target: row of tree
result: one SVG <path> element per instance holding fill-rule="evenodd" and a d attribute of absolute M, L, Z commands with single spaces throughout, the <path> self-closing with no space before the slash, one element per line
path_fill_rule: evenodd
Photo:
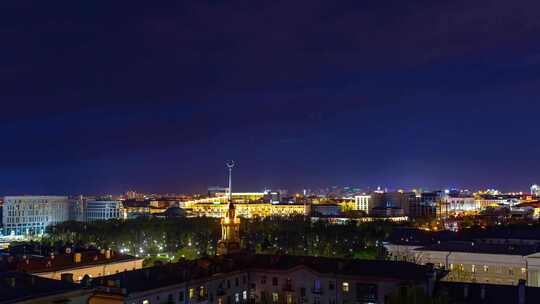
<path fill-rule="evenodd" d="M 219 219 L 199 217 L 201 218 L 172 218 L 168 219 L 150 218 L 142 218 L 130 220 L 113 220 L 93 223 L 67 222 L 51 227 L 42 241 L 51 244 L 70 244 L 86 247 L 109 248 L 125 253 L 149 258 L 164 257 L 170 260 L 181 258 L 194 258 L 214 254 L 217 241 L 221 238 Z M 300 217 L 276 217 L 272 218 L 241 220 L 241 238 L 243 247 L 261 253 L 277 253 L 301 255 L 366 258 L 373 259 L 383 256 L 381 242 L 390 233 L 393 223 L 385 222 L 357 223 L 351 222 L 340 226 L 323 221 L 312 222 L 310 218 Z"/>

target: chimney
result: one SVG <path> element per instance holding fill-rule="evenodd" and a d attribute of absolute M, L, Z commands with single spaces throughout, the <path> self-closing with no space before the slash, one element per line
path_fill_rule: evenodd
<path fill-rule="evenodd" d="M 524 279 L 520 279 L 518 285 L 518 304 L 525 304 L 526 296 L 526 282 Z"/>
<path fill-rule="evenodd" d="M 82 253 L 76 253 L 73 255 L 73 259 L 74 263 L 81 263 L 82 259 Z"/>
<path fill-rule="evenodd" d="M 433 263 L 427 263 L 426 266 L 427 270 L 426 274 L 427 280 L 427 290 L 428 296 L 432 297 L 434 292 L 437 276 L 437 274 Z"/>
<path fill-rule="evenodd" d="M 61 281 L 69 283 L 73 283 L 73 274 L 71 273 L 62 273 L 61 276 Z"/>
<path fill-rule="evenodd" d="M 485 299 L 486 294 L 485 285 L 481 285 L 480 296 L 480 298 L 483 302 Z"/>

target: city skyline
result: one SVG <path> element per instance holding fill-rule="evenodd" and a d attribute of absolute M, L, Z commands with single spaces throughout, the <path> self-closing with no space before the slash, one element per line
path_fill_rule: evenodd
<path fill-rule="evenodd" d="M 540 21 L 535 14 L 540 8 L 535 0 L 516 3 L 501 0 L 459 1 L 450 3 L 417 1 L 384 3 L 329 3 L 322 1 L 229 4 L 206 0 L 196 4 L 164 3 L 149 8 L 146 2 L 57 5 L 35 1 L 2 4 L 0 30 L 3 36 L 0 98 L 4 101 L 2 109 L 0 163 L 0 194 L 121 193 L 131 188 L 144 192 L 200 192 L 223 180 L 222 163 L 227 159 L 236 159 L 241 167 L 236 173 L 238 189 L 288 188 L 296 191 L 333 185 L 381 186 L 391 188 L 495 188 L 504 191 L 526 191 L 531 184 L 540 182 L 538 154 L 538 86 Z"/>

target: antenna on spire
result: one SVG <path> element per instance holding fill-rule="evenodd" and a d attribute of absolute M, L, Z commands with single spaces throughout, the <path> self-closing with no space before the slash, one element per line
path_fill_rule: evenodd
<path fill-rule="evenodd" d="M 227 160 L 226 166 L 228 167 L 229 171 L 229 188 L 228 199 L 229 203 L 232 203 L 232 170 L 235 165 L 235 162 L 232 160 L 228 161 Z"/>

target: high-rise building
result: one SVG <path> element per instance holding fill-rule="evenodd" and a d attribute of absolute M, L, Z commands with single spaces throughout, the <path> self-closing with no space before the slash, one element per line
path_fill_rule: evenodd
<path fill-rule="evenodd" d="M 44 233 L 47 227 L 53 225 L 69 220 L 70 209 L 69 204 L 68 197 L 62 196 L 9 196 L 4 198 L 3 211 L 3 217 L 4 231 L 8 234 L 22 235 L 23 234 L 40 234 Z"/>

